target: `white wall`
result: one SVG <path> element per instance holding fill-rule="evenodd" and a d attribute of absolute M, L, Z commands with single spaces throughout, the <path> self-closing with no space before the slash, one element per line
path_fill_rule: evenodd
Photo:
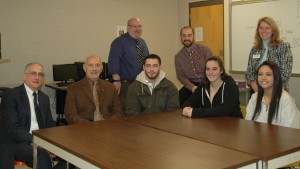
<path fill-rule="evenodd" d="M 177 1 L 171 0 L 47 0 L 0 0 L 0 30 L 2 38 L 2 58 L 11 60 L 11 63 L 0 64 L 0 86 L 13 83 L 21 84 L 22 77 L 25 64 L 35 61 L 39 62 L 44 65 L 46 74 L 46 81 L 52 81 L 52 64 L 69 63 L 76 61 L 82 61 L 88 56 L 92 54 L 97 54 L 101 56 L 103 61 L 107 61 L 111 42 L 116 38 L 116 26 L 126 25 L 129 18 L 134 17 L 140 17 L 143 27 L 143 33 L 142 37 L 146 40 L 150 53 L 158 54 L 162 59 L 163 68 L 168 78 L 173 81 L 179 86 L 175 73 L 174 56 L 178 49 L 178 43 L 177 30 L 178 24 Z M 52 103 L 54 102 L 54 91 L 44 86 L 44 90 L 49 95 Z M 52 111 L 55 112 L 55 104 L 53 104 Z"/>
<path fill-rule="evenodd" d="M 2 35 L 2 58 L 12 59 L 10 63 L 0 64 L 0 85 L 11 83 L 21 83 L 22 75 L 25 64 L 29 62 L 36 61 L 42 63 L 45 67 L 47 81 L 52 81 L 52 69 L 51 65 L 57 63 L 67 63 L 75 61 L 83 61 L 85 57 L 91 54 L 99 54 L 105 62 L 107 60 L 111 42 L 116 36 L 116 26 L 125 25 L 127 20 L 132 17 L 139 17 L 143 25 L 143 33 L 142 37 L 146 40 L 151 53 L 155 53 L 161 56 L 163 66 L 168 78 L 172 81 L 179 87 L 180 85 L 176 77 L 174 62 L 174 56 L 182 46 L 179 36 L 179 32 L 182 26 L 189 25 L 189 3 L 201 1 L 199 0 L 91 0 L 0 0 L 0 31 Z M 229 0 L 224 0 L 224 62 L 227 72 L 230 66 L 229 38 L 229 18 Z M 290 89 L 296 99 L 299 106 L 300 104 L 300 90 L 296 90 L 300 83 L 299 78 L 291 78 L 290 85 Z M 54 91 L 44 88 L 52 100 L 54 99 Z M 244 79 L 244 74 L 231 74 L 235 79 Z"/>
<path fill-rule="evenodd" d="M 46 80 L 52 81 L 52 64 L 65 63 L 76 61 L 82 61 L 87 56 L 93 54 L 99 54 L 106 62 L 108 55 L 111 41 L 116 37 L 116 26 L 121 25 L 126 25 L 127 20 L 132 17 L 139 17 L 144 27 L 143 37 L 146 41 L 149 47 L 151 53 L 155 53 L 159 55 L 163 58 L 163 62 L 167 63 L 170 57 L 173 57 L 177 48 L 177 37 L 172 35 L 177 34 L 177 2 L 172 0 L 72 0 L 53 0 L 49 1 L 33 0 L 0 0 L 0 31 L 2 35 L 2 57 L 11 59 L 10 63 L 1 65 L 0 70 L 0 77 L 7 77 L 1 79 L 1 84 L 9 83 L 20 82 L 20 76 L 25 64 L 29 62 L 36 61 L 41 62 L 44 66 L 46 70 Z M 167 74 L 172 75 L 175 69 L 171 67 L 166 69 Z"/>

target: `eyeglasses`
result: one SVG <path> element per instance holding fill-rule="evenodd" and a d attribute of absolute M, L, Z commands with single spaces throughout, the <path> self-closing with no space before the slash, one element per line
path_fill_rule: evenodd
<path fill-rule="evenodd" d="M 127 25 L 134 28 L 142 28 L 142 25 L 136 25 L 138 26 L 132 25 Z"/>
<path fill-rule="evenodd" d="M 87 64 L 87 67 L 92 68 L 101 68 L 102 66 L 102 64 Z"/>
<path fill-rule="evenodd" d="M 28 74 L 33 77 L 37 77 L 42 78 L 44 77 L 44 74 L 43 73 L 31 72 L 29 73 L 25 73 Z"/>

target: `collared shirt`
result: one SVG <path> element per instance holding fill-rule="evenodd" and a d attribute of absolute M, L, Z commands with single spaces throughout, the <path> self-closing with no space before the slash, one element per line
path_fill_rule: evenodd
<path fill-rule="evenodd" d="M 25 88 L 29 102 L 30 108 L 31 118 L 31 122 L 30 129 L 29 133 L 32 133 L 33 130 L 38 130 L 39 128 L 38 121 L 37 123 L 36 115 L 34 107 L 34 100 L 33 102 L 34 98 L 33 93 L 35 91 L 33 91 L 24 83 Z M 36 91 L 37 93 L 37 98 L 38 96 L 38 91 Z"/>
<path fill-rule="evenodd" d="M 86 77 L 89 83 L 89 84 L 91 91 L 93 91 L 93 87 L 94 81 L 93 81 Z M 98 77 L 97 84 L 99 84 L 100 77 L 99 79 Z M 96 89 L 99 90 L 99 88 Z M 98 92 L 99 92 L 99 91 L 98 90 Z"/>
<path fill-rule="evenodd" d="M 121 77 L 122 81 L 123 80 L 133 81 L 140 72 L 138 57 L 136 47 L 136 40 L 133 38 L 127 33 L 117 38 L 112 42 L 109 55 L 108 62 L 108 70 L 110 75 L 117 74 Z M 141 38 L 138 39 L 142 47 L 143 55 L 144 57 L 148 55 L 149 55 L 149 51 L 145 41 Z"/>
<path fill-rule="evenodd" d="M 187 88 L 191 90 L 194 85 L 192 82 L 201 82 L 203 78 L 204 72 L 205 63 L 206 59 L 212 56 L 212 54 L 211 50 L 207 47 L 203 45 L 199 45 L 195 43 L 193 43 L 193 45 L 189 48 L 183 47 L 175 56 L 175 64 L 177 77 L 180 82 Z"/>

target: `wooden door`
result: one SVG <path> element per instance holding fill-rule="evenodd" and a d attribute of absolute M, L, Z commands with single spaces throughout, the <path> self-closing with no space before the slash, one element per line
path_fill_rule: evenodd
<path fill-rule="evenodd" d="M 223 20 L 224 16 L 223 9 L 223 1 L 204 1 L 202 2 L 190 3 L 190 26 L 194 28 L 202 28 L 203 35 L 202 37 L 203 41 L 198 41 L 195 43 L 201 43 L 207 46 L 212 50 L 213 56 L 217 56 L 221 58 L 223 61 L 224 57 L 224 25 Z"/>

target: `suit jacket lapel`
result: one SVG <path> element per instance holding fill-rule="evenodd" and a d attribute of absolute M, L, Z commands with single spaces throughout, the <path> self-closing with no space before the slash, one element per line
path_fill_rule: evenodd
<path fill-rule="evenodd" d="M 39 126 L 39 128 L 44 128 L 46 121 L 46 113 L 47 113 L 49 112 L 45 112 L 43 111 L 48 109 L 46 108 L 44 108 L 44 102 L 42 97 L 40 91 L 38 91 L 38 98 L 39 110 L 42 124 L 40 124 L 44 126 Z"/>
<path fill-rule="evenodd" d="M 90 101 L 94 103 L 94 100 L 92 91 L 87 78 L 85 78 L 82 82 L 81 87 L 83 91 L 87 96 L 90 100 Z"/>
<path fill-rule="evenodd" d="M 99 94 L 98 92 L 99 96 L 99 102 L 100 108 L 99 108 L 101 112 L 101 109 L 104 101 L 104 97 L 105 91 L 104 83 L 101 82 L 101 80 L 99 80 L 98 86 L 99 88 L 99 92 L 98 90 Z"/>
<path fill-rule="evenodd" d="M 24 107 L 28 121 L 28 124 L 30 124 L 29 126 L 30 128 L 31 122 L 31 113 L 29 101 L 26 90 L 24 84 L 23 85 L 21 89 L 21 100 L 24 106 Z"/>

